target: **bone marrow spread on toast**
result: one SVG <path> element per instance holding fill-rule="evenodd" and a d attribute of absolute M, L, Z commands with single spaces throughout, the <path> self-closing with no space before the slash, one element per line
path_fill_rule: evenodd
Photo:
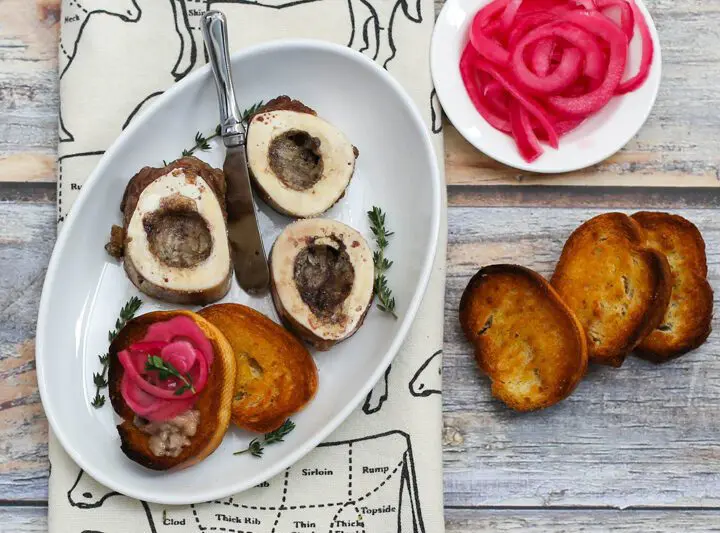
<path fill-rule="evenodd" d="M 372 252 L 363 236 L 354 229 L 342 223 L 327 219 L 308 219 L 295 222 L 287 226 L 274 243 L 270 257 L 271 291 L 274 304 L 285 326 L 317 349 L 326 350 L 355 333 L 362 324 L 373 298 L 374 269 Z"/>
<path fill-rule="evenodd" d="M 113 226 L 107 251 L 117 257 L 123 256 L 125 270 L 129 278 L 138 289 L 147 295 L 169 302 L 183 304 L 208 304 L 221 298 L 229 291 L 232 271 L 227 236 L 225 208 L 225 180 L 223 172 L 193 157 L 183 157 L 162 168 L 145 167 L 131 179 L 125 191 L 120 207 L 123 214 L 123 227 Z"/>
<path fill-rule="evenodd" d="M 121 440 L 121 449 L 132 460 L 152 470 L 163 470 L 184 468 L 204 459 L 218 447 L 230 423 L 236 368 L 235 355 L 224 335 L 214 326 L 195 312 L 173 311 L 148 313 L 129 321 L 110 345 L 108 378 L 109 394 L 113 408 L 123 421 L 117 427 Z"/>
<path fill-rule="evenodd" d="M 318 116 L 315 111 L 298 101 L 284 95 L 270 101 L 253 115 L 248 126 L 247 149 L 248 169 L 258 192 L 269 205 L 280 213 L 299 218 L 305 218 L 321 214 L 334 205 L 345 193 L 355 169 L 355 161 L 359 152 L 339 129 Z"/>

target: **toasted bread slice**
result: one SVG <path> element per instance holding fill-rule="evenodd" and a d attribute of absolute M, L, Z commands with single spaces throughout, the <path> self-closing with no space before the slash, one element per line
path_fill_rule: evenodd
<path fill-rule="evenodd" d="M 111 344 L 109 351 L 109 371 L 108 376 L 110 400 L 115 411 L 123 420 L 117 427 L 121 440 L 121 450 L 132 460 L 150 469 L 157 470 L 181 469 L 197 463 L 212 453 L 220 444 L 229 426 L 230 421 L 236 369 L 235 357 L 231 346 L 221 332 L 213 325 L 202 317 L 190 311 L 178 310 L 165 312 L 152 312 L 139 316 L 128 322 Z M 149 447 L 150 436 L 135 424 L 135 414 L 123 399 L 120 387 L 124 369 L 117 356 L 120 351 L 143 339 L 149 326 L 154 323 L 169 320 L 180 315 L 185 315 L 192 318 L 212 344 L 214 355 L 207 382 L 193 408 L 200 412 L 197 432 L 190 439 L 190 445 L 185 447 L 177 457 L 156 456 Z"/>
<path fill-rule="evenodd" d="M 517 265 L 493 265 L 481 269 L 470 281 L 462 296 L 460 306 L 460 321 L 466 336 L 475 346 L 475 355 L 480 367 L 492 380 L 492 394 L 515 410 L 528 411 L 548 407 L 567 397 L 575 388 L 585 373 L 588 361 L 587 344 L 581 324 L 546 280 L 531 270 Z"/>
<path fill-rule="evenodd" d="M 671 290 L 671 276 L 667 259 L 660 252 L 646 247 L 643 231 L 639 224 L 626 215 L 619 213 L 607 213 L 591 219 L 575 230 L 566 243 L 550 282 L 583 325 L 588 341 L 588 350 L 591 360 L 614 367 L 621 366 L 627 354 L 658 326 L 667 308 Z"/>
<path fill-rule="evenodd" d="M 654 362 L 661 363 L 684 354 L 701 345 L 710 334 L 713 309 L 713 292 L 707 280 L 707 265 L 704 240 L 696 226 L 682 217 L 666 213 L 652 212 L 640 212 L 631 216 L 643 228 L 648 244 L 661 252 L 667 257 L 672 272 L 672 291 L 669 306 L 659 326 L 639 344 L 635 351 L 640 356 Z"/>
<path fill-rule="evenodd" d="M 318 383 L 316 366 L 312 357 L 304 345 L 289 332 L 262 314 L 246 306 L 231 303 L 211 305 L 198 313 L 213 324 L 225 335 L 233 349 L 237 364 L 237 370 L 232 408 L 232 421 L 239 427 L 253 431 L 266 433 L 278 428 L 290 416 L 303 408 L 314 397 Z"/>

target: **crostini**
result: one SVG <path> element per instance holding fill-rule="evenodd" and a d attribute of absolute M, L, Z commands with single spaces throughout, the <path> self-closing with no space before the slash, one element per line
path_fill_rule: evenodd
<path fill-rule="evenodd" d="M 259 312 L 244 305 L 228 303 L 212 305 L 201 310 L 199 314 L 219 329 L 227 339 L 235 354 L 237 369 L 232 406 L 232 422 L 241 428 L 256 432 L 267 433 L 280 427 L 288 417 L 304 408 L 314 397 L 318 384 L 317 368 L 311 355 L 301 342 L 281 326 Z"/>
<path fill-rule="evenodd" d="M 189 311 L 178 310 L 144 314 L 128 322 L 111 344 L 109 351 L 109 394 L 113 408 L 123 421 L 117 426 L 121 441 L 121 449 L 130 459 L 152 470 L 180 469 L 193 465 L 210 455 L 220 444 L 230 424 L 236 373 L 236 359 L 232 348 L 223 334 L 202 316 Z"/>

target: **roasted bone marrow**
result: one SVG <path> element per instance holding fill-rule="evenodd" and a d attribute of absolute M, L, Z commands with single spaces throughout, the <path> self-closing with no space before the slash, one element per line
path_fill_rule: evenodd
<path fill-rule="evenodd" d="M 130 180 L 122 200 L 123 228 L 114 227 L 106 249 L 111 255 L 124 257 L 124 268 L 129 278 L 138 289 L 149 296 L 168 302 L 183 304 L 208 304 L 221 298 L 229 291 L 232 271 L 227 236 L 225 205 L 226 184 L 223 172 L 193 157 L 185 157 L 161 168 L 145 167 Z"/>
<path fill-rule="evenodd" d="M 273 301 L 284 325 L 301 338 L 319 350 L 325 350 L 350 336 L 361 326 L 372 301 L 373 293 L 374 269 L 372 252 L 363 236 L 354 229 L 342 223 L 327 219 L 308 219 L 295 222 L 287 226 L 274 243 L 270 258 L 271 290 Z"/>
<path fill-rule="evenodd" d="M 110 346 L 108 379 L 109 395 L 114 410 L 122 421 L 117 427 L 121 442 L 121 448 L 128 458 L 147 468 L 154 470 L 181 469 L 195 464 L 209 455 L 219 446 L 230 424 L 236 370 L 235 355 L 227 340 L 217 328 L 196 313 L 179 311 L 155 312 L 142 315 L 128 322 Z"/>
<path fill-rule="evenodd" d="M 303 104 L 286 96 L 282 96 L 270 101 L 253 116 L 248 126 L 247 153 L 249 170 L 257 191 L 272 208 L 283 214 L 299 218 L 306 218 L 321 214 L 333 206 L 345 193 L 354 172 L 358 152 L 342 131 L 318 116 L 314 111 Z"/>

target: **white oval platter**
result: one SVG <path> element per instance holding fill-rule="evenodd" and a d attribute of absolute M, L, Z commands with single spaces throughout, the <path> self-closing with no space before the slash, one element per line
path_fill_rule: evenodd
<path fill-rule="evenodd" d="M 166 504 L 189 504 L 220 498 L 248 489 L 274 476 L 309 452 L 345 419 L 379 379 L 399 349 L 421 302 L 430 274 L 439 230 L 441 179 L 428 131 L 413 103 L 393 78 L 369 59 L 345 47 L 312 41 L 278 41 L 244 50 L 231 57 L 240 109 L 285 93 L 302 101 L 345 132 L 360 151 L 356 172 L 345 197 L 325 215 L 355 227 L 372 242 L 366 212 L 375 204 L 384 210 L 393 235 L 389 255 L 395 264 L 387 276 L 397 302 L 398 321 L 373 307 L 359 333 L 327 352 L 314 354 L 319 371 L 319 390 L 311 405 L 292 418 L 297 427 L 283 442 L 266 448 L 263 458 L 232 455 L 257 435 L 231 428 L 220 447 L 206 460 L 191 468 L 171 473 L 152 472 L 127 459 L 121 451 L 115 415 L 109 402 L 99 410 L 89 405 L 95 393 L 92 375 L 101 368 L 97 356 L 107 351 L 107 333 L 114 325 L 119 309 L 134 294 L 145 301 L 140 313 L 174 307 L 141 295 L 126 277 L 122 265 L 107 255 L 104 248 L 112 224 L 120 224 L 119 203 L 128 180 L 143 166 L 160 166 L 179 157 L 183 149 L 192 146 L 195 132 L 212 132 L 218 122 L 216 91 L 207 65 L 171 88 L 145 113 L 136 119 L 109 149 L 85 185 L 60 234 L 47 273 L 39 311 L 36 358 L 40 395 L 53 432 L 76 463 L 94 478 L 111 489 L 141 500 Z M 259 220 L 266 250 L 290 220 L 259 204 Z M 269 297 L 252 298 L 235 284 L 224 300 L 249 305 L 278 320 Z M 213 166 L 222 167 L 225 152 L 216 141 L 211 151 L 197 154 Z"/>

